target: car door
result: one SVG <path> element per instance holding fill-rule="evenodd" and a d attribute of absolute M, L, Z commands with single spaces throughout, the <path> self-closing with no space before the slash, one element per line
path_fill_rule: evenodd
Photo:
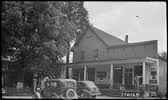
<path fill-rule="evenodd" d="M 77 94 L 78 94 L 82 93 L 85 88 L 85 84 L 81 82 L 77 82 Z"/>

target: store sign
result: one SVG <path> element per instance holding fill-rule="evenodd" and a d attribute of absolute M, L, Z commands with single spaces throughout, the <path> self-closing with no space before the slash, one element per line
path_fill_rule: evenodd
<path fill-rule="evenodd" d="M 151 91 L 158 91 L 158 85 L 146 85 L 146 90 Z"/>
<path fill-rule="evenodd" d="M 134 97 L 139 97 L 140 96 L 139 92 L 123 92 L 125 93 L 121 93 L 121 96 Z"/>
<path fill-rule="evenodd" d="M 149 83 L 152 84 L 157 84 L 157 80 L 149 80 Z"/>
<path fill-rule="evenodd" d="M 97 72 L 96 77 L 100 79 L 101 80 L 103 80 L 106 76 L 106 72 L 102 71 L 98 71 L 100 72 Z"/>
<path fill-rule="evenodd" d="M 151 71 L 156 71 L 156 69 L 155 68 L 151 68 Z"/>

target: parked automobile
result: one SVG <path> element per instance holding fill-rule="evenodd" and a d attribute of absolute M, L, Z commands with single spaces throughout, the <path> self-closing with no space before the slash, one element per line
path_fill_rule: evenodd
<path fill-rule="evenodd" d="M 98 87 L 96 86 L 94 82 L 90 81 L 77 81 L 77 93 L 80 99 L 81 98 L 94 98 L 92 99 L 96 98 L 97 95 L 101 95 L 101 94 Z"/>
<path fill-rule="evenodd" d="M 56 98 L 65 99 L 74 99 L 78 98 L 76 91 L 77 87 L 77 85 L 76 80 L 70 79 L 49 79 L 51 80 L 47 80 L 45 83 L 45 87 L 42 91 L 39 87 L 37 90 L 33 95 L 33 98 L 39 99 L 44 98 L 51 98 L 55 99 L 53 98 L 58 99 Z"/>

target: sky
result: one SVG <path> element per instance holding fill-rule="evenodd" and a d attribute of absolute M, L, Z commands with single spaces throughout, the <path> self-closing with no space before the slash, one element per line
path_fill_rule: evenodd
<path fill-rule="evenodd" d="M 84 2 L 84 6 L 88 11 L 90 23 L 95 27 L 96 27 L 106 32 L 119 38 L 123 40 L 125 40 L 125 35 L 128 35 L 128 42 L 130 43 L 147 41 L 154 40 L 158 40 L 158 53 L 165 51 L 167 52 L 167 29 L 166 24 L 167 26 L 166 15 L 166 2 L 113 2 L 95 2 L 87 1 L 89 2 Z M 73 54 L 71 51 L 70 58 L 70 62 L 72 62 Z M 64 57 L 64 63 L 66 58 L 67 57 Z"/>
<path fill-rule="evenodd" d="M 158 40 L 158 51 L 159 53 L 165 51 L 167 51 L 167 42 L 166 13 L 166 2 L 91 2 L 89 1 L 84 3 L 84 6 L 88 11 L 90 23 L 94 26 L 102 30 L 119 38 L 123 40 L 125 39 L 125 35 L 128 35 L 128 42 L 131 43 L 136 42 L 140 42 L 154 40 Z"/>

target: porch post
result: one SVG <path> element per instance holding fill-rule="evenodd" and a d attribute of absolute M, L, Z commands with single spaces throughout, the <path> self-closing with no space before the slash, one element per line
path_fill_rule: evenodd
<path fill-rule="evenodd" d="M 66 67 L 64 67 L 63 70 L 63 78 L 66 78 Z"/>
<path fill-rule="evenodd" d="M 72 68 L 69 68 L 69 79 L 72 79 Z"/>
<path fill-rule="evenodd" d="M 62 67 L 61 72 L 61 78 L 66 78 L 66 67 Z"/>
<path fill-rule="evenodd" d="M 145 62 L 143 62 L 143 67 L 142 71 L 143 75 L 142 76 L 143 82 L 141 83 L 145 85 Z"/>
<path fill-rule="evenodd" d="M 110 88 L 114 87 L 113 86 L 113 64 L 110 64 Z"/>
<path fill-rule="evenodd" d="M 125 82 L 125 67 L 123 65 L 122 68 L 123 66 L 122 71 L 122 83 L 124 86 Z"/>
<path fill-rule="evenodd" d="M 84 82 L 86 79 L 86 65 L 84 65 Z"/>
<path fill-rule="evenodd" d="M 159 69 L 160 71 L 159 65 L 159 61 L 158 58 L 156 62 L 157 74 L 157 85 L 159 85 Z"/>

